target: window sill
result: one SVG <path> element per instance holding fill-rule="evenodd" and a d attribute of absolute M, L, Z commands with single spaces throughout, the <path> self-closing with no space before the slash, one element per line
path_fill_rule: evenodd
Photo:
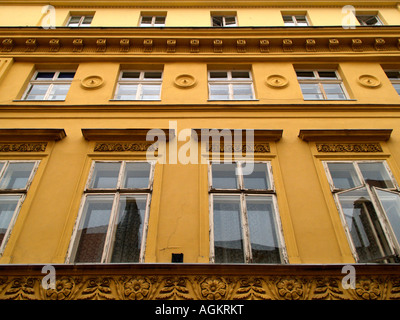
<path fill-rule="evenodd" d="M 21 99 L 15 99 L 17 100 L 13 100 L 13 102 L 65 102 L 65 100 L 37 100 Z"/>
<path fill-rule="evenodd" d="M 227 102 L 242 102 L 255 101 L 259 101 L 258 99 L 254 99 L 242 100 L 233 100 L 235 99 L 227 100 L 219 100 L 209 99 L 206 101 L 211 102 L 222 102 L 220 101 Z"/>
<path fill-rule="evenodd" d="M 113 99 L 108 100 L 111 102 L 160 102 L 161 100 L 162 99 L 148 100 L 127 100 Z"/>
<path fill-rule="evenodd" d="M 354 101 L 358 101 L 355 99 L 304 99 L 305 102 L 311 101 L 326 102 L 339 102 Z"/>

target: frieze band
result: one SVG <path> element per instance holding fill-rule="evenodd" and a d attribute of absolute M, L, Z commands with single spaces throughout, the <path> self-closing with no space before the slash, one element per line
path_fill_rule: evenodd
<path fill-rule="evenodd" d="M 215 143 L 210 143 L 212 144 L 208 144 L 208 146 L 207 150 L 210 152 L 241 152 L 248 153 L 246 152 L 257 153 L 269 153 L 270 151 L 270 146 L 268 143 L 246 144 L 235 144 Z"/>
<path fill-rule="evenodd" d="M 350 143 L 342 144 L 335 144 L 325 143 L 321 144 L 317 143 L 316 146 L 318 152 L 355 152 L 359 153 L 366 152 L 370 153 L 371 152 L 383 152 L 381 145 L 378 143 L 364 143 L 348 144 Z"/>
<path fill-rule="evenodd" d="M 96 152 L 136 152 L 146 152 L 147 150 L 152 151 L 158 150 L 157 149 L 157 142 L 155 143 L 134 142 L 132 143 L 105 143 L 101 142 L 103 143 L 96 143 L 94 150 Z"/>
<path fill-rule="evenodd" d="M 46 150 L 47 144 L 48 143 L 1 143 L 0 146 L 0 152 L 43 152 Z"/>

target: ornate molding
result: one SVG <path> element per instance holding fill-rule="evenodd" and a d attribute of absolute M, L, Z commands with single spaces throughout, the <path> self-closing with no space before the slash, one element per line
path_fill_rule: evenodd
<path fill-rule="evenodd" d="M 235 152 L 241 152 L 245 153 L 249 152 L 254 153 L 269 153 L 270 151 L 270 147 L 269 143 L 257 143 L 249 145 L 245 144 L 235 144 L 215 143 L 210 143 L 212 144 L 208 144 L 207 150 L 210 152 L 226 152 L 230 153 Z"/>
<path fill-rule="evenodd" d="M 64 265 L 56 267 L 55 289 L 44 289 L 41 282 L 45 274 L 40 274 L 40 267 L 22 266 L 17 267 L 5 266 L 0 272 L 0 300 L 400 300 L 400 275 L 398 270 L 386 270 L 380 266 L 362 268 L 355 265 L 356 275 L 355 288 L 345 289 L 342 284 L 343 276 L 338 265 L 334 271 L 331 266 L 278 266 L 264 267 L 262 273 L 256 265 L 253 269 L 243 266 L 236 266 L 236 271 L 232 270 L 232 266 L 214 265 L 199 267 L 194 265 L 177 267 L 173 266 L 168 267 L 157 265 L 145 266 L 130 265 L 121 270 L 117 267 L 107 266 L 72 266 Z M 378 272 L 374 273 L 375 268 Z"/>
<path fill-rule="evenodd" d="M 0 152 L 44 152 L 46 149 L 47 145 L 46 141 L 42 143 L 0 143 Z"/>
<path fill-rule="evenodd" d="M 383 152 L 381 145 L 378 143 L 344 143 L 340 144 L 326 143 L 317 143 L 316 146 L 318 152 L 324 152 L 328 153 L 333 152 L 354 152 L 358 153 L 369 152 Z"/>
<path fill-rule="evenodd" d="M 94 148 L 94 152 L 144 152 L 148 150 L 153 151 L 157 150 L 157 142 L 153 143 L 138 142 L 120 143 L 115 143 L 99 142 L 97 143 L 96 143 Z"/>

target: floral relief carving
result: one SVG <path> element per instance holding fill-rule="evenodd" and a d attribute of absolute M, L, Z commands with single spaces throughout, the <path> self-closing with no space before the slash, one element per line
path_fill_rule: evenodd
<path fill-rule="evenodd" d="M 202 298 L 209 300 L 220 300 L 225 298 L 226 297 L 227 289 L 227 285 L 225 281 L 223 279 L 219 278 L 211 279 L 213 278 L 208 278 L 203 281 L 200 284 Z"/>
<path fill-rule="evenodd" d="M 86 286 L 81 293 L 80 299 L 89 300 L 114 300 L 117 298 L 113 294 L 111 287 L 114 280 L 109 277 L 102 278 L 98 277 L 96 278 L 92 278 L 87 281 Z"/>
<path fill-rule="evenodd" d="M 68 277 L 62 277 L 61 279 L 57 280 L 56 279 L 55 288 L 53 289 L 49 289 L 45 290 L 45 294 L 47 299 L 54 300 L 68 300 L 72 298 L 73 290 L 75 286 L 75 280 Z"/>
<path fill-rule="evenodd" d="M 123 290 L 124 290 L 124 297 L 129 300 L 141 300 L 148 299 L 150 295 L 151 291 L 151 282 L 146 278 L 140 278 L 134 277 L 125 282 Z"/>
<path fill-rule="evenodd" d="M 360 298 L 364 300 L 376 300 L 381 299 L 382 294 L 379 282 L 377 280 L 373 279 L 362 279 L 356 282 L 356 287 L 354 290 L 357 296 Z"/>
<path fill-rule="evenodd" d="M 164 279 L 164 286 L 160 291 L 156 299 L 166 299 L 177 300 L 181 299 L 188 300 L 193 300 L 193 298 L 189 293 L 189 291 L 187 287 L 187 279 L 183 277 L 169 277 Z"/>
<path fill-rule="evenodd" d="M 29 277 L 17 277 L 12 280 L 9 284 L 4 293 L 4 299 L 9 300 L 35 300 L 39 298 L 35 294 L 35 283 L 37 279 Z"/>
<path fill-rule="evenodd" d="M 248 299 L 251 300 L 259 299 L 266 300 L 270 300 L 271 298 L 267 293 L 266 289 L 263 286 L 263 282 L 262 278 L 243 278 L 239 280 L 240 287 L 237 290 L 235 295 L 234 295 L 233 299 L 240 300 Z"/>
<path fill-rule="evenodd" d="M 302 282 L 295 278 L 289 278 L 287 279 L 282 279 L 277 282 L 276 287 L 278 291 L 279 296 L 284 299 L 287 300 L 300 300 L 304 299 L 304 287 Z"/>
<path fill-rule="evenodd" d="M 343 290 L 340 289 L 338 279 L 337 279 L 331 277 L 327 278 L 319 278 L 315 280 L 315 285 L 314 294 L 312 298 L 314 300 L 342 300 L 346 299 L 343 294 Z"/>
<path fill-rule="evenodd" d="M 350 144 L 346 143 L 340 144 L 334 144 L 324 143 L 322 144 L 316 144 L 317 151 L 320 152 L 355 152 L 359 153 L 360 152 L 383 152 L 381 145 L 378 143 L 364 143 Z"/>

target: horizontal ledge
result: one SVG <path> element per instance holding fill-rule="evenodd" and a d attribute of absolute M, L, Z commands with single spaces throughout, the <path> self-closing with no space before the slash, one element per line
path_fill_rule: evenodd
<path fill-rule="evenodd" d="M 167 142 L 175 136 L 175 129 L 162 129 L 156 128 L 154 129 L 150 128 L 142 129 L 136 128 L 114 129 L 93 129 L 85 128 L 87 129 L 82 129 L 82 133 L 85 139 L 89 141 L 116 141 L 154 141 L 154 138 L 159 136 L 164 135 Z"/>
<path fill-rule="evenodd" d="M 254 141 L 279 141 L 283 134 L 283 130 L 279 129 L 244 129 L 246 128 L 240 129 L 231 129 L 227 128 L 223 129 L 219 128 L 196 128 L 192 129 L 198 136 L 202 136 L 203 133 L 209 136 L 209 138 L 216 137 L 223 137 L 228 134 L 230 134 L 231 138 L 238 134 L 241 134 L 242 142 L 246 142 L 246 139 L 248 131 L 253 131 L 254 137 Z M 234 142 L 234 140 L 231 141 Z"/>
<path fill-rule="evenodd" d="M 387 141 L 390 137 L 393 130 L 391 129 L 302 129 L 299 133 L 298 137 L 303 140 L 307 142 L 326 141 Z"/>
<path fill-rule="evenodd" d="M 65 129 L 26 129 L 12 128 L 10 129 L 0 129 L 0 141 L 50 141 L 52 140 L 57 141 L 62 139 L 66 137 Z"/>

